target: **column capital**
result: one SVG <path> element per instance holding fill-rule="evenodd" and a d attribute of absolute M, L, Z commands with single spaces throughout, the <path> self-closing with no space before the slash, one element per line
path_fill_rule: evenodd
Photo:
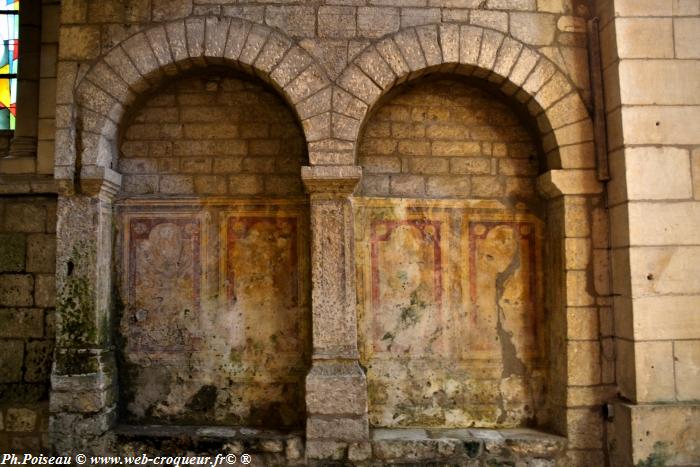
<path fill-rule="evenodd" d="M 301 176 L 306 190 L 309 194 L 332 197 L 347 197 L 353 193 L 362 176 L 362 170 L 361 166 L 347 165 L 339 166 L 303 166 L 301 172 Z"/>

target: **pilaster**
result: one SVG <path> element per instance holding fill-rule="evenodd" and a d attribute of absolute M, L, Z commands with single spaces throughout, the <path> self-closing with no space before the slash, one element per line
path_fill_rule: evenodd
<path fill-rule="evenodd" d="M 302 168 L 302 179 L 311 199 L 312 321 L 313 348 L 311 369 L 306 379 L 307 433 L 308 454 L 310 458 L 324 458 L 337 457 L 338 449 L 344 450 L 347 443 L 367 441 L 369 436 L 366 377 L 358 362 L 357 327 L 355 288 L 353 218 L 350 198 L 361 177 L 361 168 L 354 166 L 316 166 Z"/>

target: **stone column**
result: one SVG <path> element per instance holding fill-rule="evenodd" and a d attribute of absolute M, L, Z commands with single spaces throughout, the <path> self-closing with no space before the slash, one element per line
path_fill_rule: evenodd
<path fill-rule="evenodd" d="M 36 169 L 36 160 L 38 125 L 39 84 L 40 72 L 41 30 L 41 2 L 23 2 L 21 9 L 19 33 L 20 37 L 20 55 L 17 85 L 17 113 L 15 129 L 10 145 L 9 156 L 0 159 L 0 172 L 13 174 L 22 173 L 34 173 Z"/>
<path fill-rule="evenodd" d="M 53 448 L 60 453 L 83 452 L 105 452 L 110 430 L 116 420 L 116 366 L 111 335 L 112 319 L 112 202 L 120 183 L 120 176 L 108 169 L 96 168 L 95 178 L 82 179 L 79 192 L 68 182 L 63 183 L 58 201 L 57 254 L 56 350 L 52 376 L 52 390 L 50 398 L 50 429 Z"/>
<path fill-rule="evenodd" d="M 312 459 L 332 458 L 337 459 L 345 457 L 348 443 L 365 445 L 369 438 L 366 377 L 358 362 L 354 253 L 353 217 L 350 197 L 361 177 L 361 168 L 356 166 L 315 166 L 302 168 L 302 178 L 311 200 L 312 324 L 313 351 L 311 369 L 306 379 L 307 434 L 307 455 Z"/>

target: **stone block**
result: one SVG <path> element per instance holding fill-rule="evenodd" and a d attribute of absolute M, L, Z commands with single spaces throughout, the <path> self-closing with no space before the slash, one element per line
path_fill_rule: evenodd
<path fill-rule="evenodd" d="M 292 45 L 291 41 L 279 34 L 273 33 L 255 61 L 255 67 L 265 73 L 270 73 L 281 60 Z"/>
<path fill-rule="evenodd" d="M 584 408 L 580 409 L 567 409 L 568 439 L 567 449 L 601 449 L 603 446 L 603 423 L 601 411 L 596 408 L 591 409 Z"/>
<path fill-rule="evenodd" d="M 398 48 L 405 59 L 406 63 L 411 71 L 419 71 L 426 67 L 427 64 L 415 30 L 411 29 L 407 29 L 394 36 L 394 40 Z"/>
<path fill-rule="evenodd" d="M 193 177 L 181 175 L 162 175 L 159 180 L 159 192 L 166 194 L 189 194 L 194 192 Z"/>
<path fill-rule="evenodd" d="M 188 17 L 192 13 L 193 5 L 192 0 L 180 0 L 176 1 L 168 0 L 151 0 L 152 4 L 152 13 L 154 21 L 164 21 Z"/>
<path fill-rule="evenodd" d="M 467 174 L 486 175 L 490 173 L 491 169 L 491 160 L 487 158 L 452 158 L 450 161 L 450 172 L 454 174 Z"/>
<path fill-rule="evenodd" d="M 8 408 L 6 413 L 5 422 L 5 430 L 13 432 L 29 432 L 37 430 L 37 413 L 31 409 L 23 408 Z"/>
<path fill-rule="evenodd" d="M 674 353 L 676 389 L 677 400 L 686 401 L 700 400 L 700 386 L 698 382 L 700 379 L 700 340 L 674 342 Z"/>
<path fill-rule="evenodd" d="M 229 177 L 229 192 L 232 194 L 241 194 L 248 195 L 259 194 L 263 189 L 263 182 L 260 176 L 254 175 L 233 175 Z"/>
<path fill-rule="evenodd" d="M 20 233 L 14 233 L 10 234 L 0 234 L 0 272 L 19 272 L 23 271 L 25 267 L 26 245 L 26 238 L 24 234 Z"/>
<path fill-rule="evenodd" d="M 236 18 L 242 18 L 254 23 L 263 23 L 264 19 L 264 5 L 223 5 L 222 11 L 224 16 Z"/>
<path fill-rule="evenodd" d="M 466 177 L 444 176 L 431 176 L 427 178 L 426 188 L 428 196 L 443 197 L 448 197 L 452 196 L 457 197 L 468 197 L 470 193 L 470 180 Z"/>
<path fill-rule="evenodd" d="M 194 189 L 196 193 L 211 195 L 223 195 L 227 193 L 227 181 L 226 177 L 218 175 L 203 175 L 194 177 Z"/>
<path fill-rule="evenodd" d="M 643 148 L 630 148 L 625 151 L 625 173 L 628 200 L 645 199 L 684 199 L 692 197 L 692 187 L 690 165 L 690 158 L 687 150 L 672 148 L 641 147 Z"/>
<path fill-rule="evenodd" d="M 691 156 L 691 166 L 693 185 L 693 193 L 695 200 L 700 199 L 700 149 L 694 149 Z"/>
<path fill-rule="evenodd" d="M 293 103 L 297 103 L 319 91 L 327 85 L 327 81 L 320 67 L 316 66 L 311 66 L 302 72 L 294 79 L 290 83 L 286 85 L 284 89 Z"/>
<path fill-rule="evenodd" d="M 324 37 L 340 39 L 349 39 L 355 37 L 357 31 L 356 8 L 348 6 L 321 6 L 318 11 L 318 31 L 319 37 Z"/>
<path fill-rule="evenodd" d="M 622 108 L 622 125 L 625 130 L 624 137 L 624 143 L 628 145 L 657 145 L 661 144 L 678 145 L 695 145 L 700 144 L 700 106 L 688 106 L 684 105 L 668 106 L 644 105 L 646 106 L 627 106 Z"/>
<path fill-rule="evenodd" d="M 471 195 L 478 197 L 499 197 L 505 195 L 505 188 L 503 180 L 496 176 L 475 176 L 477 175 L 471 177 Z"/>
<path fill-rule="evenodd" d="M 635 16 L 655 16 L 659 17 L 664 16 L 672 16 L 673 14 L 672 0 L 616 0 L 614 6 L 616 17 Z"/>
<path fill-rule="evenodd" d="M 337 415 L 332 418 L 322 418 L 312 415 L 307 418 L 307 425 L 306 430 L 307 438 L 314 439 L 330 439 L 346 441 L 362 441 L 368 439 L 369 435 L 369 427 L 366 415 L 355 418 L 346 417 Z"/>
<path fill-rule="evenodd" d="M 34 301 L 36 306 L 43 307 L 54 307 L 56 300 L 56 288 L 55 284 L 56 282 L 54 274 L 37 274 L 35 277 L 35 282 Z"/>
<path fill-rule="evenodd" d="M 78 23 L 84 23 L 87 19 L 88 4 L 86 0 L 65 0 L 61 5 L 60 11 L 61 15 L 61 23 L 65 24 Z"/>
<path fill-rule="evenodd" d="M 600 343 L 597 341 L 569 341 L 567 344 L 567 351 L 568 371 L 567 380 L 569 384 L 579 386 L 588 386 L 600 384 L 601 380 L 600 347 Z"/>
<path fill-rule="evenodd" d="M 502 10 L 529 11 L 533 11 L 537 9 L 537 0 L 487 0 L 486 7 L 490 9 Z"/>
<path fill-rule="evenodd" d="M 484 10 L 474 10 L 471 11 L 469 20 L 471 24 L 497 30 L 506 33 L 508 32 L 508 14 L 504 12 Z"/>
<path fill-rule="evenodd" d="M 100 31 L 99 26 L 63 26 L 60 31 L 59 50 L 59 59 L 64 60 L 89 60 L 97 57 L 100 53 Z"/>
<path fill-rule="evenodd" d="M 30 234 L 27 238 L 27 260 L 26 269 L 28 272 L 43 273 L 51 273 L 55 271 L 56 253 L 56 238 L 54 234 Z"/>
<path fill-rule="evenodd" d="M 480 52 L 483 33 L 483 29 L 472 26 L 463 26 L 460 27 L 460 63 L 464 64 L 473 65 L 477 63 Z"/>
<path fill-rule="evenodd" d="M 2 274 L 0 282 L 0 306 L 33 306 L 33 289 L 34 283 L 33 276 L 29 274 Z"/>
<path fill-rule="evenodd" d="M 508 76 L 517 61 L 523 47 L 521 43 L 510 38 L 511 37 L 506 37 L 497 55 L 493 70 L 494 73 L 498 78 L 491 77 L 488 79 L 500 82 Z"/>
<path fill-rule="evenodd" d="M 255 61 L 268 39 L 271 33 L 270 29 L 259 25 L 253 25 L 250 30 L 247 36 L 244 44 L 238 57 L 239 62 L 245 65 L 252 65 Z M 228 42 L 232 42 L 230 36 Z"/>
<path fill-rule="evenodd" d="M 567 307 L 567 338 L 574 340 L 597 340 L 599 337 L 599 324 L 598 309 L 590 307 Z"/>
<path fill-rule="evenodd" d="M 591 294 L 592 284 L 589 283 L 586 271 L 566 271 L 566 303 L 570 306 L 590 306 L 595 304 L 595 299 Z"/>
<path fill-rule="evenodd" d="M 22 376 L 22 368 L 24 352 L 23 342 L 18 340 L 2 340 L 2 346 L 3 350 L 0 354 L 0 383 L 17 383 L 21 382 Z"/>
<path fill-rule="evenodd" d="M 358 35 L 372 39 L 381 37 L 385 35 L 398 31 L 400 26 L 400 16 L 398 8 L 386 7 L 360 7 L 357 12 L 358 16 L 357 21 Z"/>
<path fill-rule="evenodd" d="M 5 206 L 4 210 L 4 214 L 1 220 L 1 228 L 7 232 L 20 232 L 24 233 L 41 232 L 45 232 L 46 212 L 44 206 L 34 203 L 13 202 Z"/>
<path fill-rule="evenodd" d="M 416 196 L 425 195 L 425 181 L 423 177 L 415 175 L 393 175 L 390 180 L 390 187 L 391 193 L 395 195 Z"/>
<path fill-rule="evenodd" d="M 557 29 L 556 23 L 557 16 L 543 13 L 523 13 L 517 12 L 515 13 L 510 13 L 510 34 L 515 38 L 520 40 L 529 45 L 542 46 L 552 44 L 554 40 Z"/>
<path fill-rule="evenodd" d="M 405 28 L 422 25 L 439 23 L 441 18 L 441 13 L 439 8 L 401 8 L 401 28 Z"/>
<path fill-rule="evenodd" d="M 348 444 L 343 442 L 322 440 L 307 440 L 306 445 L 306 455 L 308 459 L 331 460 L 343 460 L 347 454 Z"/>
<path fill-rule="evenodd" d="M 28 342 L 26 346 L 24 381 L 31 383 L 47 382 L 49 380 L 53 358 L 54 340 L 40 340 Z"/>
<path fill-rule="evenodd" d="M 616 405 L 616 416 L 623 424 L 626 420 L 627 427 L 619 429 L 622 447 L 627 443 L 628 459 L 619 461 L 618 465 L 623 465 L 623 461 L 630 465 L 640 465 L 652 463 L 659 459 L 667 465 L 692 465 L 700 462 L 700 453 L 697 442 L 700 437 L 700 405 L 693 403 L 687 404 L 644 404 L 640 405 L 622 404 Z M 615 428 L 617 433 L 620 424 L 616 423 Z"/>
<path fill-rule="evenodd" d="M 700 240 L 700 203 L 692 202 L 665 203 L 659 202 L 635 202 L 628 205 L 629 233 L 629 242 L 633 245 L 661 245 L 666 244 L 689 245 L 698 244 Z M 655 219 L 655 222 L 648 222 L 648 219 Z"/>
<path fill-rule="evenodd" d="M 37 308 L 0 308 L 0 337 L 5 338 L 34 338 L 43 337 L 44 333 L 44 311 Z"/>
<path fill-rule="evenodd" d="M 551 170 L 538 177 L 537 182 L 539 190 L 546 196 L 551 198 L 563 195 L 574 195 L 597 194 L 602 192 L 602 185 L 598 182 L 596 174 L 594 170 Z"/>
<path fill-rule="evenodd" d="M 352 65 L 346 71 L 339 79 L 338 84 L 352 94 L 367 104 L 372 104 L 377 100 L 381 93 L 381 89 L 366 75 L 358 68 Z"/>
<path fill-rule="evenodd" d="M 700 319 L 695 311 L 700 303 L 700 295 L 688 295 L 686 296 L 650 296 L 633 299 L 634 316 L 630 338 L 651 340 L 662 339 L 694 339 L 698 337 L 697 328 L 700 323 Z"/>
<path fill-rule="evenodd" d="M 660 342 L 634 342 L 634 350 L 636 385 L 636 390 L 634 400 L 639 403 L 651 402 L 670 401 L 674 400 L 675 396 L 674 364 L 673 351 L 673 343 L 668 341 Z"/>
<path fill-rule="evenodd" d="M 266 24 L 278 28 L 291 36 L 300 37 L 313 37 L 315 33 L 316 21 L 316 13 L 314 8 L 309 6 L 291 6 L 285 5 L 283 6 L 269 6 L 266 8 L 265 19 Z"/>
<path fill-rule="evenodd" d="M 631 58 L 673 58 L 674 52 L 673 19 L 669 18 L 618 18 L 615 23 L 617 39 L 617 53 L 620 59 Z"/>
<path fill-rule="evenodd" d="M 441 49 L 438 38 L 438 31 L 436 27 L 431 25 L 431 26 L 418 27 L 416 30 L 417 35 L 425 56 L 427 65 L 432 66 L 440 65 L 443 63 L 443 59 Z"/>
<path fill-rule="evenodd" d="M 688 60 L 621 60 L 618 70 L 621 90 L 621 104 L 643 105 L 648 104 L 681 105 L 700 104 L 700 61 Z"/>
<path fill-rule="evenodd" d="M 675 41 L 675 50 L 677 58 L 700 58 L 700 51 L 697 44 L 700 43 L 700 18 L 675 18 L 673 22 Z"/>
<path fill-rule="evenodd" d="M 567 270 L 585 270 L 591 262 L 592 255 L 590 239 L 586 238 L 565 238 L 565 263 Z"/>
<path fill-rule="evenodd" d="M 487 77 L 494 67 L 495 62 L 504 37 L 501 33 L 489 30 L 484 30 L 482 40 L 481 48 L 478 60 L 477 59 L 478 68 L 474 73 L 475 76 L 482 78 Z"/>

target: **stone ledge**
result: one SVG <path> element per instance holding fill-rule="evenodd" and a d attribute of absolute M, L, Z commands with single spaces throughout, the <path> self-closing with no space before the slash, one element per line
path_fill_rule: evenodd
<path fill-rule="evenodd" d="M 238 456 L 244 453 L 252 455 L 255 465 L 282 465 L 286 466 L 305 465 L 304 456 L 304 435 L 302 431 L 284 431 L 239 427 L 214 426 L 158 425 L 129 425 L 121 424 L 113 430 L 115 445 L 111 447 L 112 451 L 122 455 L 164 455 L 202 455 L 233 454 Z"/>
<path fill-rule="evenodd" d="M 514 465 L 519 462 L 535 462 L 539 466 L 557 466 L 566 449 L 567 442 L 565 438 L 532 429 L 376 429 L 371 432 L 371 442 L 352 443 L 348 441 L 326 441 L 327 446 L 316 446 L 317 442 L 308 449 L 304 450 L 304 434 L 300 431 L 282 431 L 237 427 L 150 425 L 119 425 L 113 430 L 116 444 L 113 448 L 121 454 L 167 452 L 172 455 L 182 452 L 212 455 L 218 453 L 251 454 L 258 465 L 330 465 L 364 466 L 405 465 Z"/>
<path fill-rule="evenodd" d="M 480 429 L 375 429 L 372 433 L 373 458 L 393 463 L 408 462 L 445 462 L 458 464 L 475 459 L 496 462 L 520 461 L 537 459 L 541 465 L 556 465 L 557 459 L 564 454 L 567 444 L 566 438 L 531 429 L 504 429 L 500 430 Z"/>

